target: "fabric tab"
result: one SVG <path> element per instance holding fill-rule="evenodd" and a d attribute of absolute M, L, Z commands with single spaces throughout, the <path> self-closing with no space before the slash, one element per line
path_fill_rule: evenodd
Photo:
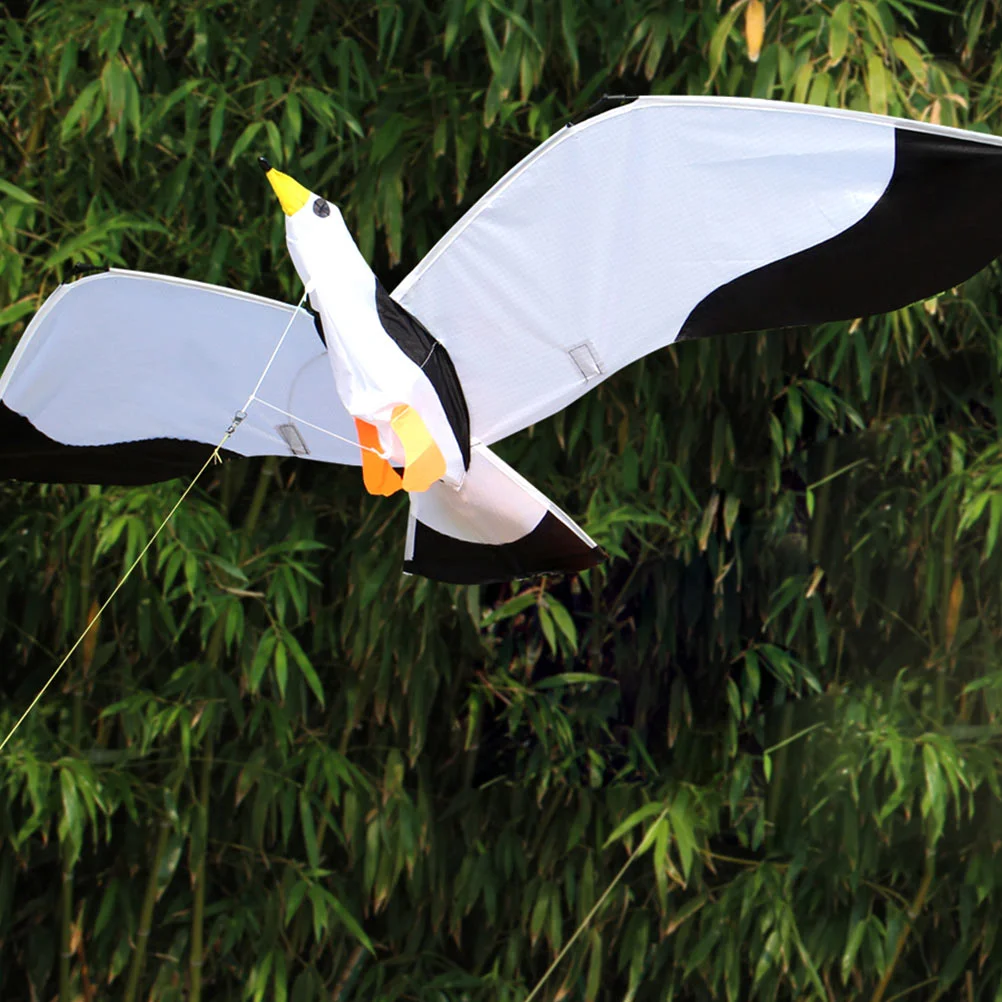
<path fill-rule="evenodd" d="M 586 380 L 594 378 L 600 375 L 602 370 L 592 343 L 588 341 L 569 349 L 568 353 Z"/>

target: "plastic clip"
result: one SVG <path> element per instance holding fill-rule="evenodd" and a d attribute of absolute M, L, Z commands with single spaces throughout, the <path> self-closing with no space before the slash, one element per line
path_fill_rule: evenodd
<path fill-rule="evenodd" d="M 234 415 L 231 423 L 227 430 L 227 434 L 230 435 L 234 434 L 237 428 L 247 417 L 247 413 L 242 410 L 238 410 Z"/>

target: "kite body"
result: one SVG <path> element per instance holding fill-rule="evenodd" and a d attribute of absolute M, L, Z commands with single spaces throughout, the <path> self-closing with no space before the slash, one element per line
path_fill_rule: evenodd
<path fill-rule="evenodd" d="M 254 385 L 286 322 L 290 330 L 228 447 L 235 454 L 292 456 L 362 466 L 366 488 L 375 493 L 410 492 L 404 569 L 441 580 L 471 583 L 592 566 L 602 554 L 585 532 L 489 450 L 493 443 L 555 413 L 626 365 L 677 340 L 839 320 L 897 309 L 956 285 L 1002 254 L 1002 139 L 995 136 L 811 106 L 737 99 L 641 97 L 562 129 L 499 180 L 447 233 L 399 287 L 387 294 L 362 258 L 335 207 L 275 170 L 268 175 L 286 210 L 287 243 L 322 329 L 322 344 L 306 311 L 197 283 L 113 270 L 57 289 L 30 324 L 0 381 L 0 475 L 37 480 L 136 484 L 195 471 Z"/>
<path fill-rule="evenodd" d="M 507 578 L 543 570 L 562 571 L 583 570 L 597 562 L 602 552 L 576 524 L 480 442 L 471 442 L 469 416 L 463 391 L 447 351 L 414 316 L 387 295 L 355 245 L 337 208 L 262 161 L 286 215 L 287 245 L 296 268 L 319 317 L 341 403 L 354 420 L 359 437 L 364 484 L 370 493 L 389 495 L 402 488 L 411 494 L 411 510 L 405 552 L 405 570 L 459 583 L 483 581 L 484 569 Z"/>
<path fill-rule="evenodd" d="M 465 401 L 453 370 L 450 374 L 454 407 L 444 386 L 435 387 L 429 375 L 451 369 L 447 353 L 413 317 L 387 296 L 350 235 L 338 208 L 262 161 L 267 176 L 280 199 L 286 218 L 287 246 L 298 273 L 319 316 L 337 393 L 356 424 L 360 440 L 364 480 L 371 493 L 390 494 L 402 488 L 420 493 L 440 479 L 452 487 L 460 487 L 469 464 L 469 424 Z"/>

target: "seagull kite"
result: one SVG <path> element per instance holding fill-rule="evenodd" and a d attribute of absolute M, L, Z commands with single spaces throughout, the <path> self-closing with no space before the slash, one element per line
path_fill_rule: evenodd
<path fill-rule="evenodd" d="M 846 319 L 890 311 L 957 285 L 1002 253 L 1002 137 L 852 112 L 759 100 L 677 97 L 629 98 L 560 130 L 506 174 L 448 232 L 396 289 L 387 293 L 358 250 L 335 205 L 262 162 L 285 215 L 288 248 L 310 301 L 307 309 L 193 281 L 114 269 L 58 287 L 32 319 L 0 380 L 0 476 L 33 481 L 138 484 L 194 473 L 228 426 L 235 426 L 224 455 L 297 457 L 361 467 L 365 488 L 375 495 L 406 491 L 411 501 L 403 570 L 448 582 L 473 583 L 589 568 L 603 557 L 599 548 L 568 516 L 496 456 L 490 445 L 555 413 L 631 362 L 679 340 Z"/>

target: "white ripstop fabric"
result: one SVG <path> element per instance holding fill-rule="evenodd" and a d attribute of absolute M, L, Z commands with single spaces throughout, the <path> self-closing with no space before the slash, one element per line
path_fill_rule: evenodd
<path fill-rule="evenodd" d="M 337 392 L 348 413 L 377 427 L 382 448 L 393 465 L 405 466 L 403 447 L 389 424 L 394 407 L 405 403 L 416 409 L 447 463 L 444 481 L 458 487 L 466 473 L 464 458 L 436 390 L 418 364 L 409 359 L 382 327 L 376 303 L 376 278 L 349 233 L 338 208 L 327 202 L 327 215 L 318 215 L 313 208 L 318 196 L 312 193 L 304 206 L 286 219 L 287 244 L 298 274 L 310 292 L 310 301 L 321 317 Z"/>
<path fill-rule="evenodd" d="M 681 98 L 644 98 L 558 132 L 499 181 L 445 236 L 393 293 L 449 350 L 468 400 L 473 437 L 489 444 L 558 411 L 627 364 L 672 342 L 692 309 L 711 291 L 747 272 L 831 238 L 861 220 L 884 192 L 894 169 L 895 120 L 846 114 L 782 103 Z M 582 371 L 578 349 L 584 343 L 601 371 L 589 378 Z"/>
<path fill-rule="evenodd" d="M 58 288 L 31 321 L 0 381 L 0 399 L 55 441 L 74 446 L 108 445 L 154 438 L 185 439 L 215 446 L 257 382 L 296 307 L 256 296 L 192 281 L 113 269 Z M 246 456 L 302 454 L 298 442 L 305 444 L 310 460 L 358 465 L 360 457 L 354 425 L 333 388 L 325 351 L 309 314 L 299 310 L 281 350 L 276 356 L 245 419 L 227 443 L 227 449 Z M 279 429 L 292 424 L 293 434 Z"/>
<path fill-rule="evenodd" d="M 589 547 L 598 545 L 544 495 L 483 444 L 477 443 L 472 447 L 470 468 L 459 491 L 439 481 L 425 492 L 410 494 L 410 514 L 405 559 L 413 559 L 415 522 L 419 522 L 438 532 L 464 542 L 497 545 L 514 542 L 534 531 L 549 510 Z"/>

